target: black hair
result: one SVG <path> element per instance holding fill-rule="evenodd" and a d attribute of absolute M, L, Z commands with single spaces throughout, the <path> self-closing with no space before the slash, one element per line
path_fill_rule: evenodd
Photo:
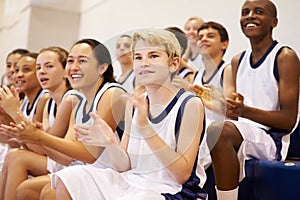
<path fill-rule="evenodd" d="M 229 38 L 228 33 L 224 26 L 223 26 L 220 24 L 216 22 L 210 21 L 211 22 L 206 22 L 203 24 L 201 26 L 198 30 L 198 33 L 202 30 L 210 28 L 212 28 L 218 31 L 219 34 L 221 39 L 221 42 L 229 41 Z M 225 49 L 223 54 L 225 54 L 226 49 Z"/>
<path fill-rule="evenodd" d="M 18 54 L 23 55 L 28 53 L 30 52 L 26 49 L 20 48 L 18 48 L 13 50 L 7 55 L 6 59 L 7 58 L 11 55 L 14 54 Z"/>
<path fill-rule="evenodd" d="M 114 78 L 112 62 L 111 56 L 109 51 L 105 45 L 94 39 L 82 39 L 78 41 L 72 46 L 74 46 L 78 44 L 86 43 L 87 44 L 92 48 L 94 56 L 100 65 L 104 64 L 108 64 L 108 66 L 107 70 L 103 73 L 104 82 L 103 84 L 107 82 L 116 82 L 116 80 Z"/>
<path fill-rule="evenodd" d="M 177 39 L 183 51 L 181 54 L 184 55 L 185 52 L 187 48 L 188 42 L 186 37 L 184 31 L 177 27 L 168 27 L 164 29 L 173 33 Z"/>

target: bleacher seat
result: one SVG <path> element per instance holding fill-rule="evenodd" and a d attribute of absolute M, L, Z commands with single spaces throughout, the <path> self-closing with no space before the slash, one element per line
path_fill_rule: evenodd
<path fill-rule="evenodd" d="M 246 161 L 246 177 L 239 185 L 239 200 L 289 200 L 300 199 L 300 187 L 299 189 L 300 181 L 300 132 L 299 123 L 297 128 L 291 135 L 291 140 L 286 162 L 276 161 L 256 160 L 254 159 Z M 206 171 L 208 177 L 204 187 L 208 193 L 208 200 L 217 200 L 216 195 L 214 177 L 212 167 L 209 167 Z"/>

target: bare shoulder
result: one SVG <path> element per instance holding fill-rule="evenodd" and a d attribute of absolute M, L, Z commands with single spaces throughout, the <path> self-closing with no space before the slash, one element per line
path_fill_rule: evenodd
<path fill-rule="evenodd" d="M 293 73 L 293 76 L 299 77 L 300 71 L 300 63 L 299 58 L 296 53 L 295 51 L 290 48 L 286 47 L 284 47 L 279 54 L 277 60 L 279 75 L 280 76 L 288 75 L 290 77 Z"/>
<path fill-rule="evenodd" d="M 231 65 L 233 69 L 237 69 L 237 68 L 239 64 L 239 63 L 242 53 L 240 53 L 236 55 L 231 59 Z"/>
<path fill-rule="evenodd" d="M 186 104 L 185 107 L 187 108 L 184 108 L 193 112 L 186 112 L 191 114 L 194 115 L 195 113 L 195 111 L 199 109 L 200 112 L 203 112 L 204 108 L 204 105 L 201 99 L 202 98 L 200 98 L 196 96 L 194 97 L 189 99 Z"/>

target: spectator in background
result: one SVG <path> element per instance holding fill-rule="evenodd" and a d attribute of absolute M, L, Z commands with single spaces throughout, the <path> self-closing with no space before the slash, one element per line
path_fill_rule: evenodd
<path fill-rule="evenodd" d="M 198 70 L 203 66 L 202 62 L 202 58 L 200 54 L 199 53 L 197 45 L 198 39 L 198 30 L 200 27 L 204 22 L 200 17 L 192 17 L 188 19 L 184 26 L 184 30 L 187 38 L 188 40 L 188 46 L 187 51 L 186 51 L 184 56 L 183 57 L 188 63 L 188 65 Z"/>

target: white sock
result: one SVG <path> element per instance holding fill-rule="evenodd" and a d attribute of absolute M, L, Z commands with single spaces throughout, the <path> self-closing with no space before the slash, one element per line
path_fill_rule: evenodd
<path fill-rule="evenodd" d="M 223 190 L 218 190 L 216 186 L 217 199 L 220 200 L 237 200 L 238 198 L 238 187 L 232 190 L 222 191 Z"/>

